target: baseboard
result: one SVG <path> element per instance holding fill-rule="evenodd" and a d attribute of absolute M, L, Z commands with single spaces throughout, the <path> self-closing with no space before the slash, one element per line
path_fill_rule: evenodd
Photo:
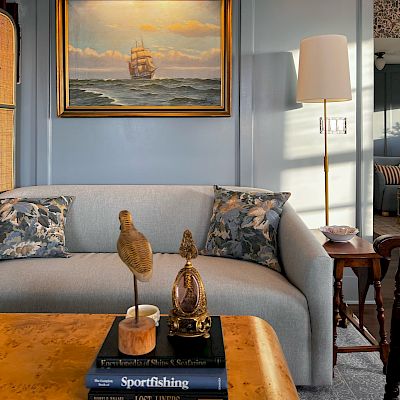
<path fill-rule="evenodd" d="M 358 301 L 350 300 L 351 301 L 346 301 L 347 304 L 352 305 L 358 305 Z M 370 305 L 375 305 L 375 302 L 372 300 L 367 300 L 366 299 L 365 304 Z"/>

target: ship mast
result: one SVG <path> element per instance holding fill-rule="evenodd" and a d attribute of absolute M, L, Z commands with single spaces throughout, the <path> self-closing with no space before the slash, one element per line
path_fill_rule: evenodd
<path fill-rule="evenodd" d="M 131 60 L 129 63 L 129 71 L 132 79 L 152 79 L 157 68 L 153 65 L 153 59 L 150 50 L 145 48 L 144 45 L 143 38 L 141 38 L 140 42 L 136 41 L 136 47 L 131 49 Z"/>

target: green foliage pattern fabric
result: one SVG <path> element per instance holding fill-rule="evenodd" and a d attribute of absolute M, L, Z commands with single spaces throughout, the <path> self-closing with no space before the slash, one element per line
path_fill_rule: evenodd
<path fill-rule="evenodd" d="M 271 192 L 234 191 L 214 186 L 215 200 L 206 245 L 201 254 L 242 259 L 259 263 L 279 272 L 281 271 L 277 254 L 277 238 L 278 228 L 283 206 L 290 196 L 288 192 L 275 193 Z"/>
<path fill-rule="evenodd" d="M 0 260 L 33 257 L 69 257 L 70 255 L 65 246 L 65 237 L 64 230 L 68 209 L 74 197 L 64 196 L 53 198 L 24 198 L 4 199 L 0 200 Z"/>

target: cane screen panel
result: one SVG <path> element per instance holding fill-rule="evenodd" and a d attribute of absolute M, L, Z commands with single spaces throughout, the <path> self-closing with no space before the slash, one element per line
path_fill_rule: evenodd
<path fill-rule="evenodd" d="M 15 28 L 13 23 L 7 15 L 0 12 L 0 90 L 0 107 L 3 105 L 15 105 L 16 68 L 15 64 L 16 56 L 16 45 Z"/>
<path fill-rule="evenodd" d="M 12 19 L 6 14 L 0 10 L 0 106 L 0 192 L 9 190 L 14 188 L 14 159 L 15 113 L 16 70 L 16 34 L 15 25 Z"/>
<path fill-rule="evenodd" d="M 12 189 L 14 186 L 14 114 L 14 109 L 0 109 L 0 192 Z"/>

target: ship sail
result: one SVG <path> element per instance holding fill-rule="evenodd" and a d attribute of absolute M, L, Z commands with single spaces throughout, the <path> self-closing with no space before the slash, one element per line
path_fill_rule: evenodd
<path fill-rule="evenodd" d="M 136 47 L 131 48 L 131 60 L 129 63 L 129 71 L 132 79 L 152 79 L 157 68 L 154 66 L 152 55 L 150 50 L 144 47 L 143 41 L 141 41 L 141 46 L 136 43 Z"/>

